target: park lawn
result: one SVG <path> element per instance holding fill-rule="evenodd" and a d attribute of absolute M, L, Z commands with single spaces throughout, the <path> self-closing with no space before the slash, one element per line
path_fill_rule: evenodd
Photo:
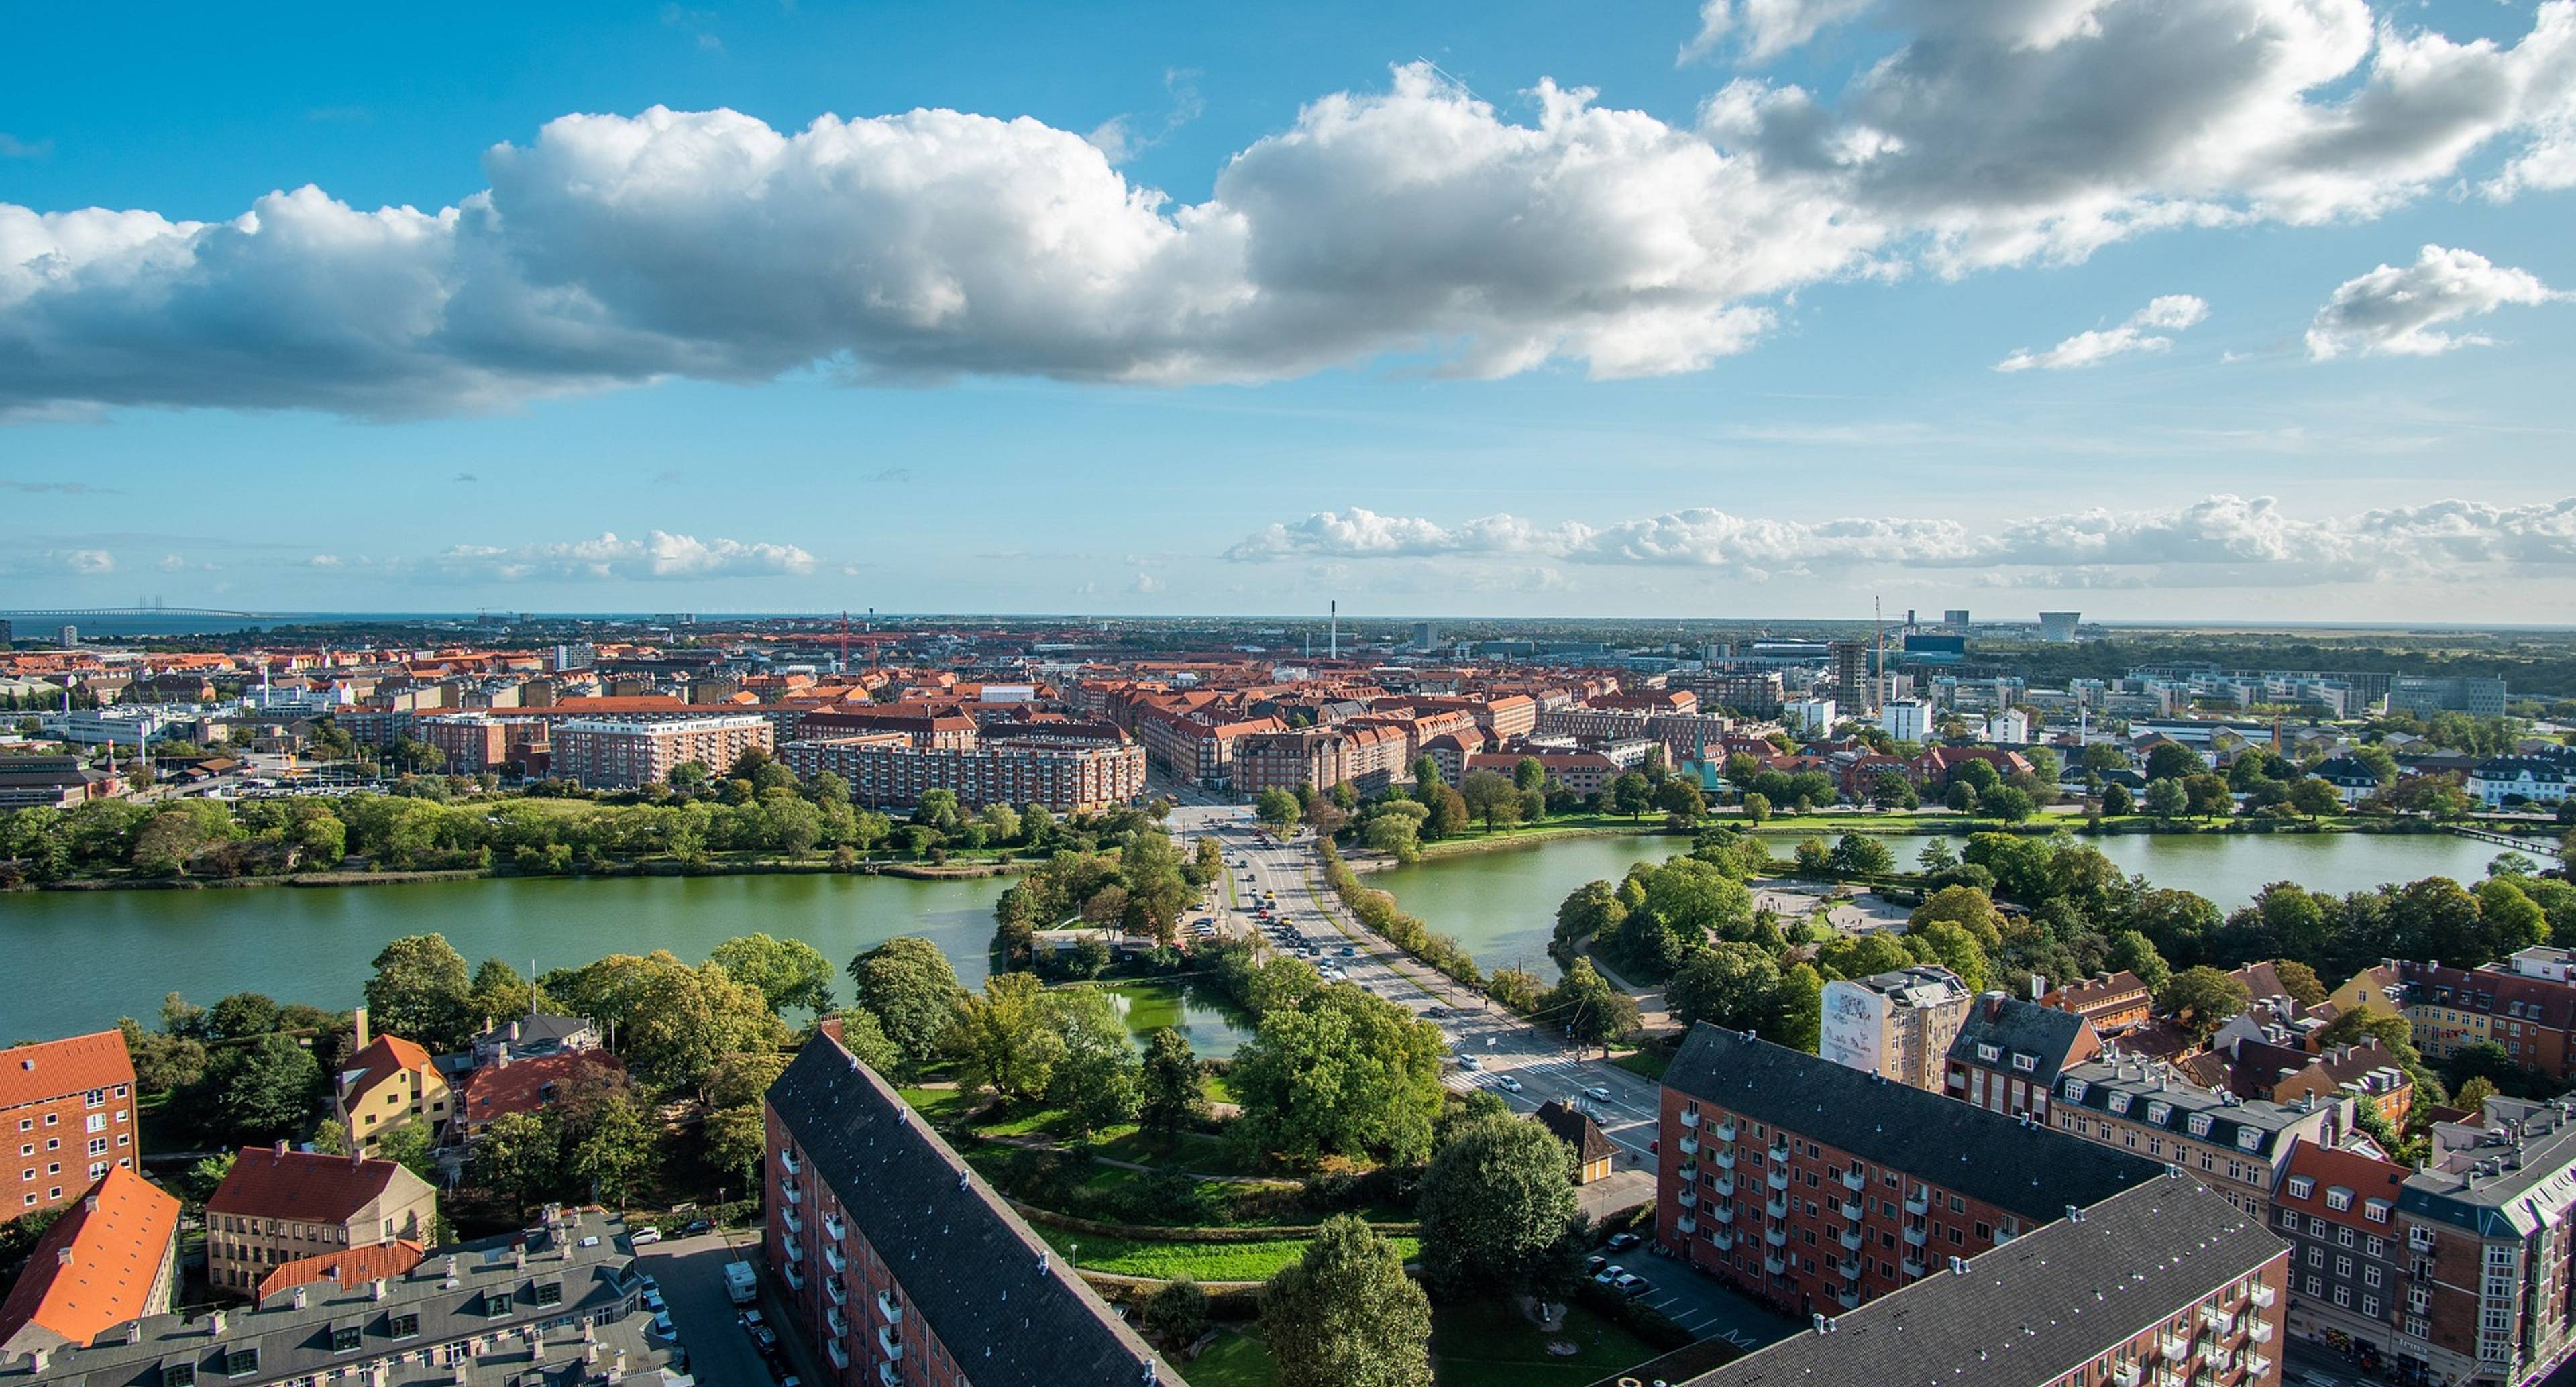
<path fill-rule="evenodd" d="M 1225 1329 L 1205 1352 L 1183 1369 L 1192 1387 L 1277 1387 L 1279 1368 L 1263 1341 L 1251 1332 Z"/>
<path fill-rule="evenodd" d="M 1229 1175 L 1257 1173 L 1255 1167 L 1246 1163 L 1235 1144 L 1214 1136 L 1193 1132 L 1178 1133 L 1176 1140 L 1168 1146 L 1162 1138 L 1144 1135 L 1137 1127 L 1110 1129 L 1118 1135 L 1106 1137 L 1094 1146 L 1097 1154 L 1114 1159 L 1132 1161 L 1159 1169 L 1204 1174 Z"/>
<path fill-rule="evenodd" d="M 1303 1238 L 1238 1242 L 1168 1242 L 1135 1240 L 1081 1233 L 1041 1224 L 1035 1231 L 1085 1269 L 1162 1280 L 1186 1278 L 1198 1281 L 1259 1282 L 1302 1256 L 1309 1242 Z M 1389 1239 L 1408 1260 L 1418 1254 L 1418 1240 L 1407 1236 Z"/>
<path fill-rule="evenodd" d="M 1235 1101 L 1232 1091 L 1224 1074 L 1206 1074 L 1203 1080 L 1203 1090 L 1210 1102 L 1231 1103 Z"/>
<path fill-rule="evenodd" d="M 905 1102 L 935 1125 L 943 1125 L 959 1119 L 970 1107 L 972 1098 L 965 1090 L 954 1088 L 941 1089 L 907 1087 L 897 1090 Z"/>
<path fill-rule="evenodd" d="M 1657 1350 L 1633 1333 L 1581 1305 L 1569 1305 L 1564 1329 L 1551 1337 L 1527 1322 L 1507 1300 L 1480 1301 L 1434 1307 L 1432 1349 L 1435 1382 L 1441 1387 L 1582 1387 L 1659 1356 Z M 1549 1357 L 1544 1348 L 1552 1337 L 1575 1343 L 1581 1351 L 1569 1357 Z"/>
<path fill-rule="evenodd" d="M 1656 1050 L 1638 1050 L 1617 1056 L 1611 1061 L 1615 1066 L 1637 1074 L 1650 1080 L 1661 1081 L 1671 1061 L 1671 1056 Z"/>

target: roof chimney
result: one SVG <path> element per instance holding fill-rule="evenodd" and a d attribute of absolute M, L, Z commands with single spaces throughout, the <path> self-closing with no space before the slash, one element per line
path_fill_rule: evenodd
<path fill-rule="evenodd" d="M 362 1050 L 370 1043 L 369 1029 L 368 1009 L 364 1004 L 353 1008 L 354 1049 Z"/>
<path fill-rule="evenodd" d="M 67 1244 L 58 1249 L 58 1265 L 69 1266 L 73 1264 L 75 1259 L 74 1246 Z"/>
<path fill-rule="evenodd" d="M 2047 979 L 2042 975 L 2032 973 L 2029 982 L 2029 1000 L 2036 1002 L 2040 1001 L 2045 995 L 2047 990 Z"/>
<path fill-rule="evenodd" d="M 289 1152 L 289 1143 L 283 1138 L 274 1143 L 274 1153 L 276 1157 L 282 1159 Z"/>

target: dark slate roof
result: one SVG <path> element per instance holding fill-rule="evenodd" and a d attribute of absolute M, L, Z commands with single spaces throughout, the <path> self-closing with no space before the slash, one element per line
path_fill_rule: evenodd
<path fill-rule="evenodd" d="M 826 1034 L 806 1044 L 768 1093 L 768 1103 L 822 1181 L 836 1192 L 856 1229 L 878 1252 L 916 1310 L 975 1387 L 1137 1387 L 1150 1381 L 1169 1386 L 1183 1381 L 936 1133 L 929 1130 L 890 1087 Z"/>
<path fill-rule="evenodd" d="M 1586 1164 L 1616 1156 L 1617 1148 L 1595 1120 L 1563 1100 L 1554 1100 L 1537 1108 L 1532 1117 L 1575 1150 L 1579 1163 Z"/>
<path fill-rule="evenodd" d="M 2080 1222 L 2060 1219 L 1966 1262 L 1964 1271 L 1933 1275 L 1828 1321 L 1826 1333 L 1811 1329 L 1677 1387 L 1832 1387 L 1876 1383 L 1934 1384 L 1938 1387 L 2020 1387 L 2050 1382 L 2110 1351 L 2205 1296 L 2287 1252 L 2286 1245 L 2229 1202 L 2189 1177 L 2159 1178 L 2091 1208 Z"/>
<path fill-rule="evenodd" d="M 2016 1053 L 2036 1055 L 2038 1064 L 2029 1074 L 2029 1081 L 2053 1088 L 2059 1069 L 2076 1050 L 2089 1024 L 2080 1014 L 2016 998 L 1988 993 L 1973 1000 L 1947 1057 L 1979 1069 L 2010 1068 L 2010 1056 Z M 2005 1057 L 1996 1064 L 1978 1059 L 1979 1044 L 1994 1045 Z"/>
<path fill-rule="evenodd" d="M 2067 1205 L 2088 1206 L 2164 1174 L 2163 1164 L 1993 1112 L 1702 1022 L 1695 1026 L 1663 1078 L 1665 1086 L 1977 1199 L 2037 1222 L 2059 1217 Z"/>

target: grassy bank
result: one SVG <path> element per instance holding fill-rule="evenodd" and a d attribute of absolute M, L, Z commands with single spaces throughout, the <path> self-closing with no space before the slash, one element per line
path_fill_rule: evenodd
<path fill-rule="evenodd" d="M 1303 1256 L 1308 1241 L 1302 1238 L 1244 1242 L 1179 1242 L 1143 1241 L 1072 1232 L 1046 1225 L 1036 1225 L 1036 1230 L 1051 1244 L 1084 1269 L 1163 1280 L 1187 1278 L 1202 1282 L 1259 1282 Z M 1407 1236 L 1389 1239 L 1408 1260 L 1418 1254 L 1418 1240 Z"/>

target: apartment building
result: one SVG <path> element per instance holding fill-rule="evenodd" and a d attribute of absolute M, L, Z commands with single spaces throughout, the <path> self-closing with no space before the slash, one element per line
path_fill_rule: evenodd
<path fill-rule="evenodd" d="M 1819 1055 L 1838 1064 L 1928 1091 L 1939 1092 L 1945 1088 L 1947 1055 L 1970 1009 L 1971 995 L 1956 974 L 1939 966 L 1920 965 L 1852 980 L 1837 979 L 1823 985 Z"/>
<path fill-rule="evenodd" d="M 2410 1021 L 2413 1041 L 2428 1060 L 2447 1059 L 2467 1045 L 2486 1040 L 2499 1044 L 2520 1067 L 2563 1084 L 2576 1079 L 2576 1048 L 2569 1042 L 2576 1025 L 2576 954 L 2564 948 L 2540 946 L 2520 951 L 2504 961 L 2468 970 L 2409 960 L 2389 960 L 2337 989 L 2332 1000 L 2399 1011 Z"/>
<path fill-rule="evenodd" d="M 467 774 L 488 771 L 503 771 L 529 764 L 531 757 L 549 747 L 549 724 L 544 719 L 495 717 L 486 714 L 470 713 L 419 719 L 414 732 L 418 739 L 440 751 L 446 757 L 446 769 L 452 773 Z"/>
<path fill-rule="evenodd" d="M 279 1267 L 311 1257 L 329 1257 L 400 1240 L 423 1245 L 436 1239 L 437 1203 L 435 1189 L 406 1167 L 391 1160 L 296 1151 L 281 1141 L 272 1148 L 245 1148 L 236 1155 L 232 1169 L 206 1203 L 206 1251 L 210 1283 L 221 1293 L 254 1300 L 264 1280 Z"/>
<path fill-rule="evenodd" d="M 307 1387 L 330 1382 L 374 1387 L 454 1387 L 458 1384 L 625 1384 L 664 1387 L 670 1348 L 647 1334 L 643 1289 L 621 1219 L 603 1212 L 548 1209 L 539 1227 L 448 1248 L 405 1265 L 370 1248 L 325 1275 L 285 1280 L 256 1304 L 183 1314 L 163 1312 L 166 1295 L 129 1297 L 84 1322 L 110 1321 L 89 1337 L 25 1364 L 0 1361 L 0 1382 L 15 1387 L 168 1387 L 220 1383 L 228 1387 Z"/>
<path fill-rule="evenodd" d="M 1396 727 L 1359 724 L 1343 726 L 1316 726 L 1291 731 L 1251 734 L 1237 740 L 1235 792 L 1250 796 L 1271 788 L 1295 791 L 1307 786 L 1323 790 L 1346 782 L 1363 792 L 1373 792 L 1412 778 L 1405 734 Z"/>
<path fill-rule="evenodd" d="M 351 1150 L 368 1151 L 386 1127 L 417 1120 L 428 1124 L 433 1134 L 457 1111 L 447 1078 L 422 1046 L 391 1034 L 368 1039 L 366 1009 L 360 1006 L 354 1013 L 357 1049 L 334 1078 L 335 1113 L 348 1137 Z"/>
<path fill-rule="evenodd" d="M 882 1079 L 858 1063 L 828 1021 L 771 1088 L 765 1099 L 767 1222 L 760 1256 L 785 1291 L 785 1331 L 809 1344 L 831 1387 L 1005 1387 L 1037 1383 L 1178 1387 L 1181 1379 Z"/>
<path fill-rule="evenodd" d="M 75 1199 L 114 1169 L 136 1169 L 138 1131 L 134 1117 L 134 1073 L 122 1032 L 108 1031 L 0 1050 L 0 1138 L 14 1146 L 14 1158 L 0 1168 L 0 1223 Z"/>
<path fill-rule="evenodd" d="M 1631 1369 L 1622 1380 L 1688 1387 L 1936 1383 L 1944 1387 L 2164 1387 L 2276 1387 L 2280 1383 L 2288 1249 L 2252 1219 L 2187 1179 L 2162 1178 L 2139 1184 L 1973 1258 L 1944 1260 L 1942 1271 L 1846 1313 L 1816 1317 L 1811 1329 L 1705 1372 L 1666 1371 L 1666 1362 L 1687 1362 L 1692 1349 Z"/>
<path fill-rule="evenodd" d="M 1463 772 L 1492 771 L 1510 779 L 1523 759 L 1536 759 L 1549 777 L 1574 794 L 1587 797 L 1603 794 L 1620 775 L 1631 769 L 1603 752 L 1544 750 L 1513 751 L 1476 752 L 1465 757 Z"/>
<path fill-rule="evenodd" d="M 1689 710 L 1661 711 L 1648 707 L 1602 707 L 1597 704 L 1544 711 L 1537 715 L 1533 736 L 1569 736 L 1588 743 L 1645 739 L 1660 745 L 1668 765 L 1705 758 L 1709 749 L 1717 747 L 1733 725 L 1730 719 Z"/>
<path fill-rule="evenodd" d="M 2094 1143 L 2182 1166 L 2243 1209 L 2268 1219 L 2280 1174 L 2296 1140 L 2334 1147 L 2353 1129 L 2352 1097 L 2306 1095 L 2292 1105 L 2244 1098 L 2192 1082 L 2170 1063 L 2125 1057 L 2112 1050 L 2102 1059 L 2065 1069 L 2050 1111 L 2055 1129 Z"/>
<path fill-rule="evenodd" d="M 969 812 L 995 803 L 1017 807 L 1037 803 L 1059 813 L 1089 812 L 1140 798 L 1145 790 L 1147 752 L 1136 743 L 1035 732 L 960 746 L 924 747 L 893 732 L 790 742 L 781 750 L 781 760 L 801 777 L 829 770 L 848 783 L 853 802 L 868 807 L 911 807 L 930 789 L 949 789 Z"/>
<path fill-rule="evenodd" d="M 2288 1331 L 2294 1338 L 2318 1342 L 2354 1355 L 2362 1364 L 2396 1375 L 2396 1342 L 2404 1317 L 2408 1238 L 2397 1210 L 2410 1169 L 2362 1151 L 2324 1147 L 2302 1141 L 2290 1155 L 2274 1200 L 2273 1230 L 2291 1244 Z M 2408 1379 L 2423 1382 L 2420 1366 Z"/>
<path fill-rule="evenodd" d="M 2015 1120 L 1738 1033 L 1703 1024 L 1693 1028 L 1663 1079 L 1659 1135 L 1657 1237 L 1699 1267 L 1753 1298 L 1795 1313 L 1847 1311 L 1938 1272 L 1951 1257 L 1974 1258 L 2048 1222 L 2164 1176 L 2162 1163 L 2066 1137 L 2038 1122 Z"/>
<path fill-rule="evenodd" d="M 579 718 L 558 723 L 551 736 L 554 773 L 591 789 L 621 789 L 666 782 L 674 768 L 695 761 L 720 774 L 746 750 L 771 751 L 776 744 L 771 724 L 764 718 L 740 714 L 654 720 Z"/>
<path fill-rule="evenodd" d="M 2143 1024 L 2152 1018 L 2153 994 L 2143 980 L 2129 970 L 2096 973 L 2090 978 L 2068 981 L 2042 994 L 2041 1005 L 2079 1015 L 2100 1035 L 2113 1035 Z"/>
<path fill-rule="evenodd" d="M 1774 671 L 1709 671 L 1677 676 L 1676 682 L 1698 694 L 1703 706 L 1713 705 L 1738 710 L 1754 717 L 1766 717 L 1778 713 L 1786 700 L 1786 686 L 1782 674 Z"/>
<path fill-rule="evenodd" d="M 22 1272 L 0 1308 L 0 1381 L 16 1381 L 19 1365 L 41 1380 L 64 1351 L 87 1347 L 118 1326 L 166 1306 L 177 1274 L 180 1202 L 128 1167 L 117 1166 L 83 1188 L 78 1199 L 37 1241 Z"/>
<path fill-rule="evenodd" d="M 2049 1095 L 2055 1091 L 2059 1075 L 2070 1067 L 2091 1060 L 2102 1048 L 2093 1027 L 2080 1015 L 1990 990 L 1976 998 L 1953 1040 L 1946 1058 L 1944 1088 L 1949 1097 L 2007 1116 L 2048 1120 Z"/>
<path fill-rule="evenodd" d="M 919 749 L 966 750 L 978 745 L 978 726 L 972 718 L 957 713 L 939 714 L 917 705 L 900 709 L 846 709 L 802 711 L 795 717 L 792 728 L 782 729 L 781 740 L 825 740 L 840 737 L 880 734 L 897 734 L 908 745 Z"/>
<path fill-rule="evenodd" d="M 2480 762 L 2469 773 L 2464 784 L 2468 794 L 2490 808 L 2501 808 L 2509 798 L 2542 805 L 2555 805 L 2567 800 L 2569 780 L 2576 777 L 2576 765 L 2559 758 L 2529 757 L 2504 757 Z"/>

